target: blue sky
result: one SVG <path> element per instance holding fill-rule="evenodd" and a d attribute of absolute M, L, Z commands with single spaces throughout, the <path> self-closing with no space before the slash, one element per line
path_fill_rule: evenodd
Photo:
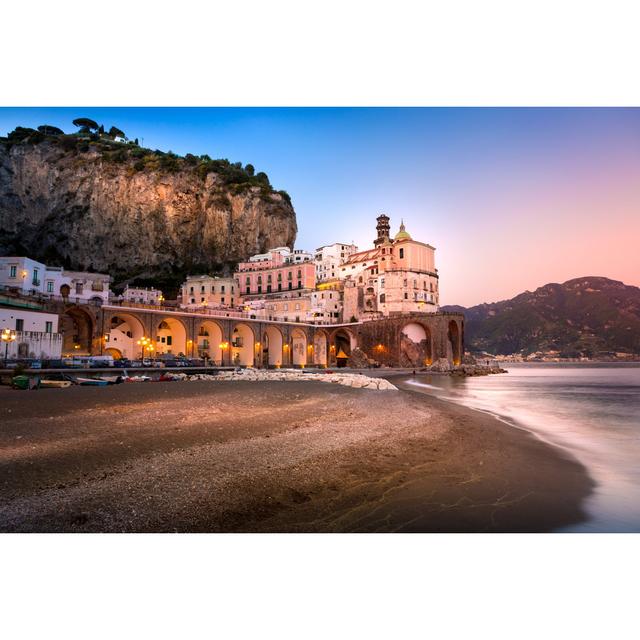
<path fill-rule="evenodd" d="M 83 116 L 123 129 L 130 138 L 138 137 L 145 146 L 184 154 L 188 152 L 253 164 L 257 171 L 266 171 L 275 188 L 289 191 L 299 220 L 298 248 L 310 249 L 336 241 L 354 241 L 365 249 L 374 238 L 375 216 L 384 211 L 391 217 L 394 230 L 402 218 L 414 238 L 436 245 L 443 303 L 467 305 L 510 297 L 523 290 L 584 275 L 601 275 L 640 285 L 640 263 L 632 237 L 640 236 L 640 109 L 307 108 L 6 108 L 0 109 L 0 133 L 4 135 L 16 126 L 51 124 L 72 132 L 71 120 Z"/>

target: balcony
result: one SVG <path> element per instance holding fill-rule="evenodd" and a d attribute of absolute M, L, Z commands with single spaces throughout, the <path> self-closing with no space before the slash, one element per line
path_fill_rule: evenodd
<path fill-rule="evenodd" d="M 32 281 L 32 285 L 38 287 L 40 286 L 41 282 L 39 279 L 34 278 Z"/>

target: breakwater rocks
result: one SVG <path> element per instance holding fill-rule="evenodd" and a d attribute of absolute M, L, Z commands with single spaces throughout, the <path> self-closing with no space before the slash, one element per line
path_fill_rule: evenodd
<path fill-rule="evenodd" d="M 200 374 L 170 373 L 164 374 L 164 378 L 169 380 L 184 381 L 204 380 L 213 381 L 250 381 L 254 382 L 269 381 L 312 381 L 333 384 L 337 384 L 354 388 L 359 388 L 383 391 L 394 391 L 398 388 L 383 378 L 373 378 L 361 374 L 343 373 L 305 373 L 299 370 L 290 369 L 270 370 L 243 369 L 238 371 L 225 371 L 214 374 Z"/>
<path fill-rule="evenodd" d="M 456 376 L 481 376 L 493 374 L 508 373 L 507 370 L 495 366 L 475 365 L 463 365 L 458 368 L 451 371 L 451 375 Z"/>

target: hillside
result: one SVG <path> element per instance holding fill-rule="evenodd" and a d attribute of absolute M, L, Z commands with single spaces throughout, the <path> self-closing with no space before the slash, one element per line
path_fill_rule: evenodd
<path fill-rule="evenodd" d="M 465 340 L 468 349 L 485 351 L 498 354 L 528 353 L 553 350 L 572 357 L 580 355 L 592 356 L 604 352 L 623 352 L 640 354 L 640 288 L 602 277 L 581 277 L 561 284 L 553 283 L 541 287 L 532 292 L 527 291 L 509 300 L 467 308 L 456 306 L 443 307 L 443 310 L 462 311 L 466 317 Z"/>
<path fill-rule="evenodd" d="M 293 246 L 297 230 L 295 213 L 287 192 L 274 190 L 265 173 L 256 173 L 252 166 L 188 154 L 184 158 L 168 152 L 146 149 L 122 137 L 122 132 L 113 127 L 107 135 L 91 121 L 80 119 L 93 125 L 82 126 L 76 134 L 65 134 L 57 128 L 43 125 L 38 131 L 19 127 L 0 142 L 0 255 L 26 255 L 50 264 L 110 273 L 118 284 L 133 280 L 142 283 L 151 281 L 173 287 L 180 282 L 186 273 L 227 270 L 237 262 L 274 246 Z"/>

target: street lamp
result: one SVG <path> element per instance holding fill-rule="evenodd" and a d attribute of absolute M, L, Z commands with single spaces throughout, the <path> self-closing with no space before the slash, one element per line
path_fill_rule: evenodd
<path fill-rule="evenodd" d="M 8 347 L 10 342 L 16 341 L 16 332 L 7 328 L 5 328 L 2 332 L 0 336 L 1 340 L 5 343 L 4 368 L 8 367 L 7 366 L 8 352 Z"/>
<path fill-rule="evenodd" d="M 153 348 L 151 344 L 151 339 L 147 337 L 143 337 L 137 341 L 137 343 L 141 348 L 141 365 L 145 364 L 144 363 L 144 356 L 145 348 L 149 348 L 151 351 Z"/>

